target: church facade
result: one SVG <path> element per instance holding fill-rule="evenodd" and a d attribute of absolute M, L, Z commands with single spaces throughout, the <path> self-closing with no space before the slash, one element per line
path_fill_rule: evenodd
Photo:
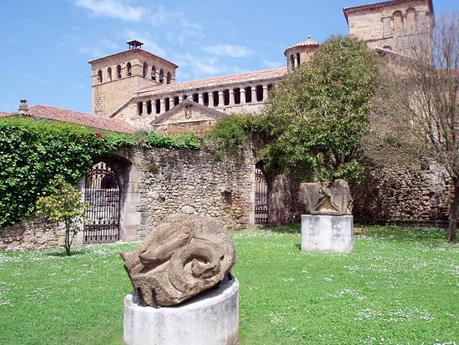
<path fill-rule="evenodd" d="M 219 117 L 233 113 L 255 113 L 260 111 L 269 98 L 270 91 L 285 75 L 310 59 L 321 44 L 310 38 L 306 40 L 284 50 L 286 66 L 270 69 L 182 82 L 175 82 L 178 65 L 143 49 L 140 41 L 130 41 L 128 50 L 91 61 L 93 112 L 98 116 L 122 120 L 143 130 L 154 129 L 158 131 L 171 134 L 186 131 L 203 132 L 213 125 Z M 432 0 L 392 0 L 343 9 L 350 36 L 365 41 L 371 49 L 375 49 L 382 54 L 408 54 L 406 42 L 413 38 L 430 39 L 435 21 Z M 186 101 L 186 105 L 181 104 Z"/>

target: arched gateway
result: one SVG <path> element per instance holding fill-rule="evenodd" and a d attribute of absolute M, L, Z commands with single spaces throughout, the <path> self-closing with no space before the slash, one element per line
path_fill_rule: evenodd
<path fill-rule="evenodd" d="M 86 219 L 84 227 L 84 243 L 98 243 L 115 242 L 119 240 L 120 234 L 119 228 L 120 220 L 120 189 L 116 173 L 104 162 L 99 162 L 86 174 L 85 178 L 84 199 L 87 204 L 86 215 Z"/>
<path fill-rule="evenodd" d="M 268 220 L 268 190 L 267 183 L 265 175 L 262 170 L 257 167 L 255 170 L 255 218 L 255 224 L 267 224 Z"/>

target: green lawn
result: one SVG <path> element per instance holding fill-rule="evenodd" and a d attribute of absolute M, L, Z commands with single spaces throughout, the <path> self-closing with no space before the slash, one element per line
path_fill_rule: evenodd
<path fill-rule="evenodd" d="M 459 245 L 444 243 L 442 231 L 377 227 L 357 228 L 353 254 L 321 254 L 300 252 L 299 227 L 284 227 L 275 229 L 244 230 L 233 234 L 237 252 L 237 263 L 233 271 L 241 283 L 240 336 L 242 345 L 317 344 L 456 344 L 459 340 Z M 0 254 L 0 344 L 122 344 L 123 297 L 130 291 L 130 284 L 117 252 L 136 248 L 137 243 L 76 247 L 74 257 L 63 257 L 61 249 L 22 253 Z"/>

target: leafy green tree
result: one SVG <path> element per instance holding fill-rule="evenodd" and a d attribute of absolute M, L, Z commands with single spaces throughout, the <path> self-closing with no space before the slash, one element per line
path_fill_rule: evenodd
<path fill-rule="evenodd" d="M 84 219 L 85 211 L 85 204 L 82 200 L 82 193 L 69 183 L 65 179 L 62 175 L 56 175 L 50 184 L 50 194 L 39 198 L 36 205 L 36 211 L 38 215 L 43 216 L 52 222 L 57 223 L 63 222 L 65 226 L 65 242 L 64 244 L 66 255 L 71 256 L 71 247 L 73 240 L 79 229 L 78 223 Z"/>
<path fill-rule="evenodd" d="M 338 178 L 343 178 L 349 181 L 361 180 L 363 169 L 360 161 L 363 155 L 361 140 L 367 130 L 368 122 L 366 117 L 374 91 L 378 81 L 378 65 L 375 53 L 369 50 L 365 44 L 356 40 L 342 37 L 332 37 L 321 46 L 310 61 L 288 76 L 285 81 L 275 88 L 271 101 L 264 113 L 265 118 L 266 144 L 263 153 L 266 170 L 275 173 L 287 171 L 296 179 L 319 180 L 332 180 Z"/>

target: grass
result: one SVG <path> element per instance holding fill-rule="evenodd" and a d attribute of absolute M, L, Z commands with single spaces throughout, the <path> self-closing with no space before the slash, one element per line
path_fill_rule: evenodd
<path fill-rule="evenodd" d="M 233 233 L 237 254 L 237 262 L 233 271 L 241 283 L 240 320 L 240 336 L 242 345 L 317 344 L 456 344 L 459 338 L 459 245 L 445 243 L 442 231 L 406 228 L 371 227 L 357 228 L 353 254 L 321 254 L 300 252 L 299 226 L 246 230 Z M 78 247 L 73 257 L 64 257 L 61 249 L 21 253 L 0 253 L 0 344 L 122 344 L 123 297 L 130 291 L 130 284 L 117 252 L 135 249 L 138 243 Z"/>

